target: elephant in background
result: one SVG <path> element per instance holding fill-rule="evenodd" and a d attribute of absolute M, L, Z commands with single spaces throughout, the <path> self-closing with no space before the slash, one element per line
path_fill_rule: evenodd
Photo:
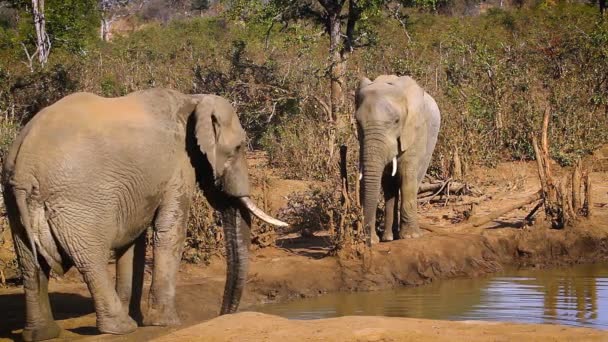
<path fill-rule="evenodd" d="M 221 314 L 231 313 L 237 310 L 246 279 L 250 222 L 250 212 L 273 225 L 287 225 L 263 213 L 251 200 L 245 152 L 245 133 L 232 106 L 223 98 L 212 95 L 186 95 L 173 90 L 150 89 L 115 98 L 104 98 L 88 93 L 77 93 L 67 96 L 39 112 L 22 130 L 11 147 L 3 168 L 4 197 L 24 282 L 26 309 L 26 325 L 22 336 L 27 342 L 58 337 L 60 330 L 53 317 L 48 296 L 48 281 L 50 270 L 62 274 L 74 265 L 82 275 L 94 300 L 98 328 L 102 333 L 123 334 L 136 330 L 137 323 L 128 315 L 137 316 L 142 289 L 145 242 L 142 234 L 150 223 L 154 229 L 154 263 L 148 310 L 143 319 L 143 325 L 174 325 L 179 323 L 175 302 L 176 279 L 185 238 L 190 205 L 197 181 L 214 207 L 222 212 L 227 252 L 227 276 Z M 106 269 L 111 250 L 116 252 L 116 284 Z"/>
<path fill-rule="evenodd" d="M 430 163 L 437 139 L 440 126 L 440 112 L 434 99 L 428 94 L 409 76 L 381 75 L 373 81 L 363 77 L 356 92 L 356 118 L 360 151 L 360 164 L 361 198 L 364 214 L 364 226 L 371 231 L 371 243 L 379 242 L 378 236 L 375 232 L 376 213 L 381 186 L 386 200 L 384 229 L 382 241 L 393 241 L 394 227 L 399 222 L 398 238 L 413 238 L 421 235 L 417 217 L 417 191 Z M 400 205 L 397 197 L 401 199 Z"/>

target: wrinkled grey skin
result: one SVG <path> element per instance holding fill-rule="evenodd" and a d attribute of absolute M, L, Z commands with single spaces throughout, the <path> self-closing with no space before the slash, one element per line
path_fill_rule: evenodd
<path fill-rule="evenodd" d="M 236 312 L 246 278 L 248 238 L 250 217 L 237 198 L 250 195 L 245 153 L 245 133 L 232 106 L 224 99 L 211 95 L 186 95 L 171 90 L 151 89 L 116 98 L 104 98 L 88 93 L 73 94 L 42 110 L 23 129 L 12 146 L 3 167 L 4 194 L 17 253 L 23 273 L 26 304 L 26 324 L 23 334 L 25 341 L 42 340 L 57 337 L 60 329 L 54 321 L 49 302 L 47 285 L 50 269 L 61 275 L 74 264 L 81 273 L 94 299 L 98 328 L 102 333 L 124 334 L 136 330 L 137 324 L 128 314 L 139 320 L 145 241 L 142 233 L 150 223 L 154 229 L 154 268 L 148 310 L 143 319 L 143 325 L 174 325 L 179 323 L 175 305 L 176 277 L 182 252 L 191 199 L 197 180 L 214 206 L 222 212 L 227 246 L 228 272 L 221 314 Z M 106 269 L 112 249 L 117 255 L 117 279 L 115 285 Z"/>
<path fill-rule="evenodd" d="M 391 241 L 400 216 L 398 233 L 400 238 L 409 238 L 421 236 L 417 216 L 417 191 L 430 163 L 440 127 L 440 112 L 434 99 L 421 88 L 412 78 L 405 76 L 384 75 L 376 78 L 373 82 L 366 78 L 362 78 L 356 94 L 356 116 L 360 146 L 360 163 L 362 175 L 361 186 L 361 197 L 364 214 L 364 225 L 371 233 L 371 243 L 379 242 L 375 229 L 376 213 L 381 185 L 383 190 L 386 202 L 385 217 L 385 226 L 382 241 Z M 397 174 L 392 177 L 392 159 L 397 157 Z M 400 193 L 400 206 L 398 199 Z"/>

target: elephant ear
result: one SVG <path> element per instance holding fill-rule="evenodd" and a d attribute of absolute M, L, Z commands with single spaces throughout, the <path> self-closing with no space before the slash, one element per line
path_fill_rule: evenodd
<path fill-rule="evenodd" d="M 207 157 L 216 177 L 224 172 L 224 164 L 237 147 L 245 140 L 245 133 L 240 124 L 235 111 L 231 104 L 225 99 L 221 97 L 213 95 L 198 95 L 199 100 L 194 113 L 196 118 L 195 133 L 197 142 L 201 150 Z"/>
<path fill-rule="evenodd" d="M 405 120 L 403 120 L 402 133 L 399 139 L 399 146 L 400 152 L 404 152 L 408 150 L 413 144 L 416 136 L 416 127 L 415 116 L 406 105 L 404 110 Z"/>
<path fill-rule="evenodd" d="M 360 104 L 362 99 L 361 90 L 365 87 L 372 83 L 373 82 L 366 77 L 361 77 L 359 80 L 359 85 L 355 93 L 355 107 L 358 108 Z"/>
<path fill-rule="evenodd" d="M 213 169 L 215 174 L 217 169 L 216 160 L 216 149 L 218 138 L 218 122 L 214 112 L 214 98 L 207 96 L 201 96 L 194 113 L 196 118 L 195 131 L 196 139 L 202 153 L 206 155 L 209 162 Z"/>
<path fill-rule="evenodd" d="M 418 137 L 425 124 L 425 117 L 422 113 L 424 109 L 424 91 L 411 77 L 400 77 L 399 84 L 403 89 L 404 92 L 403 103 L 402 133 L 399 139 L 399 147 L 401 152 L 405 152 L 415 143 L 415 139 Z"/>

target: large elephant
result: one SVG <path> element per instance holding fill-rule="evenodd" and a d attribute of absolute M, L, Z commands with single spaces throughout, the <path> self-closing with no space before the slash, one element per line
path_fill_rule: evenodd
<path fill-rule="evenodd" d="M 94 300 L 98 328 L 102 333 L 123 334 L 136 330 L 137 323 L 128 315 L 137 316 L 141 294 L 145 240 L 142 233 L 152 223 L 154 230 L 154 263 L 148 310 L 143 319 L 143 325 L 174 325 L 179 323 L 175 302 L 176 278 L 183 247 L 190 203 L 198 181 L 215 208 L 222 212 L 227 252 L 227 276 L 221 314 L 231 313 L 237 310 L 246 278 L 250 221 L 249 211 L 271 224 L 286 225 L 266 215 L 251 202 L 245 151 L 245 133 L 232 106 L 223 98 L 212 95 L 187 95 L 167 89 L 150 89 L 115 98 L 104 98 L 88 93 L 73 93 L 39 112 L 22 130 L 11 147 L 3 168 L 4 196 L 17 253 L 23 275 L 26 305 L 26 324 L 23 334 L 25 341 L 42 340 L 57 337 L 60 332 L 51 312 L 47 290 L 50 270 L 62 274 L 73 265 L 81 272 Z M 116 256 L 116 284 L 106 268 L 112 249 Z"/>
<path fill-rule="evenodd" d="M 372 81 L 366 78 L 361 79 L 356 95 L 356 117 L 360 147 L 360 176 L 362 192 L 361 198 L 364 212 L 364 225 L 371 233 L 370 239 L 373 244 L 379 242 L 378 236 L 375 232 L 376 213 L 381 185 L 386 199 L 385 223 L 382 241 L 391 241 L 400 215 L 399 234 L 400 239 L 421 236 L 417 218 L 417 190 L 428 168 L 437 139 L 440 125 L 440 112 L 434 99 L 428 94 L 410 77 L 405 76 L 383 75 Z M 399 192 L 401 201 L 400 206 L 398 200 Z"/>

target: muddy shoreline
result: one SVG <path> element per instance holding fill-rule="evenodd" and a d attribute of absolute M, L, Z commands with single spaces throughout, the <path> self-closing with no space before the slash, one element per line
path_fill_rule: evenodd
<path fill-rule="evenodd" d="M 260 304 L 315 296 L 338 291 L 372 291 L 405 286 L 418 286 L 442 279 L 462 277 L 476 277 L 500 271 L 504 267 L 549 267 L 580 263 L 608 262 L 608 229 L 589 222 L 571 230 L 553 230 L 537 227 L 526 229 L 507 228 L 486 230 L 483 234 L 449 233 L 428 234 L 419 239 L 398 241 L 374 246 L 370 260 L 363 262 L 357 259 L 341 260 L 335 257 L 312 258 L 310 254 L 327 239 L 318 236 L 304 245 L 302 239 L 292 238 L 293 247 L 263 249 L 253 253 L 249 279 L 241 306 L 241 311 L 247 311 Z M 216 317 L 220 306 L 224 277 L 223 260 L 216 260 L 207 267 L 182 264 L 177 292 L 178 309 L 183 321 L 183 326 L 171 328 L 147 327 L 138 329 L 135 333 L 125 336 L 97 335 L 92 303 L 85 286 L 75 273 L 51 283 L 51 299 L 56 318 L 64 330 L 61 339 L 68 340 L 85 338 L 132 341 L 162 336 Z M 20 288 L 0 289 L 0 306 L 5 308 L 0 315 L 0 320 L 9 324 L 0 328 L 0 340 L 16 340 L 23 323 L 23 306 Z"/>
<path fill-rule="evenodd" d="M 244 297 L 243 310 L 255 304 L 311 297 L 332 292 L 374 291 L 406 286 L 418 286 L 430 283 L 436 280 L 463 277 L 471 278 L 497 272 L 507 267 L 541 268 L 608 261 L 608 229 L 587 222 L 572 230 L 553 230 L 538 226 L 523 230 L 517 229 L 507 229 L 487 231 L 483 234 L 447 233 L 428 235 L 415 240 L 403 240 L 375 246 L 369 260 L 348 259 L 344 260 L 332 257 L 301 263 L 298 257 L 283 255 L 284 251 L 275 251 L 271 260 L 252 264 L 248 287 Z M 277 271 L 291 268 L 291 271 Z"/>

